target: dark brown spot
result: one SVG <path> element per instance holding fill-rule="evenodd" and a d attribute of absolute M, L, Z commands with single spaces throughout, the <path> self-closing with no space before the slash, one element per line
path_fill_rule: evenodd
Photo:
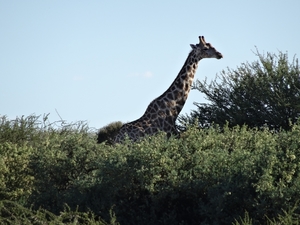
<path fill-rule="evenodd" d="M 182 82 L 178 84 L 178 88 L 181 89 L 183 89 L 184 84 L 182 83 L 184 82 Z"/>
<path fill-rule="evenodd" d="M 176 108 L 177 113 L 179 114 L 180 110 L 181 111 L 183 103 L 182 105 L 181 103 L 181 106 L 177 105 Z"/>
<path fill-rule="evenodd" d="M 154 108 L 151 108 L 149 111 L 149 113 L 155 113 L 156 112 Z"/>
<path fill-rule="evenodd" d="M 186 82 L 185 84 L 185 91 L 188 91 L 189 90 L 189 86 Z"/>
<path fill-rule="evenodd" d="M 174 94 L 170 93 L 167 95 L 167 99 L 173 99 L 173 95 Z"/>

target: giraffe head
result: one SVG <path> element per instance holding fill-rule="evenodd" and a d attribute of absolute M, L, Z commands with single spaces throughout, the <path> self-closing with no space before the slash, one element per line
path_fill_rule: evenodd
<path fill-rule="evenodd" d="M 191 44 L 192 50 L 195 54 L 198 59 L 199 60 L 203 58 L 214 58 L 219 59 L 223 58 L 222 54 L 215 49 L 210 43 L 206 43 L 204 37 L 205 36 L 199 36 L 199 44 L 193 45 L 195 44 Z"/>

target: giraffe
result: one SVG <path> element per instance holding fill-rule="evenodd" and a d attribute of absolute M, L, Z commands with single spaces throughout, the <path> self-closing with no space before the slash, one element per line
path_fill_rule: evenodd
<path fill-rule="evenodd" d="M 199 36 L 199 44 L 192 44 L 190 45 L 192 49 L 179 73 L 169 88 L 161 95 L 152 101 L 148 106 L 144 114 L 137 120 L 124 124 L 120 129 L 116 135 L 113 142 L 116 143 L 121 143 L 127 135 L 130 140 L 135 141 L 146 135 L 153 135 L 159 131 L 163 131 L 167 133 L 168 137 L 173 134 L 176 135 L 178 134 L 175 124 L 175 122 L 187 99 L 198 65 L 199 61 L 204 58 L 213 58 L 220 59 L 223 57 L 221 53 L 216 50 L 211 44 L 205 42 L 204 36 Z"/>

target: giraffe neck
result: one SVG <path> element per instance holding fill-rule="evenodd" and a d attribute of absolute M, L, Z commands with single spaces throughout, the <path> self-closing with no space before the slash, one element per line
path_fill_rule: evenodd
<path fill-rule="evenodd" d="M 165 116 L 174 121 L 176 120 L 184 105 L 186 101 L 191 88 L 192 83 L 198 66 L 199 58 L 195 57 L 194 51 L 191 51 L 188 56 L 184 64 L 179 73 L 169 88 L 159 97 L 153 101 L 154 104 L 156 100 L 160 107 L 159 108 L 165 111 Z"/>
<path fill-rule="evenodd" d="M 122 127 L 117 135 L 114 140 L 115 143 L 121 142 L 125 137 L 127 133 L 132 140 L 136 140 L 138 139 L 146 134 L 152 134 L 160 130 L 167 132 L 168 135 L 174 134 L 178 134 L 176 127 L 175 122 L 187 99 L 200 59 L 196 57 L 193 49 L 188 56 L 182 68 L 177 76 L 169 88 L 160 96 L 152 101 L 147 108 L 143 116 L 137 120 L 131 122 L 122 126 Z"/>
<path fill-rule="evenodd" d="M 185 103 L 191 88 L 198 65 L 200 59 L 195 56 L 195 52 L 192 50 L 188 56 L 184 64 L 179 73 L 169 88 L 160 96 L 152 101 L 149 105 L 144 115 L 142 116 L 143 120 L 157 121 L 160 130 L 168 131 L 165 129 L 171 129 L 175 130 L 175 122 Z"/>

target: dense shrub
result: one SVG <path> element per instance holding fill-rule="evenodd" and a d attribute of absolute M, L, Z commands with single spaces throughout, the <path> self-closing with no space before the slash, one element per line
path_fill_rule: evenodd
<path fill-rule="evenodd" d="M 63 211 L 60 212 L 58 216 L 46 210 L 42 209 L 34 210 L 26 208 L 14 202 L 8 201 L 0 201 L 0 224 L 16 224 L 29 225 L 33 224 L 40 225 L 47 224 L 51 225 L 64 224 L 78 224 L 101 225 L 105 225 L 109 224 L 99 218 L 93 214 L 95 213 L 89 211 L 87 212 L 80 212 L 77 210 L 71 211 L 69 207 L 65 206 Z M 118 224 L 113 217 L 110 224 L 118 225 Z"/>
<path fill-rule="evenodd" d="M 182 116 L 179 120 L 184 127 L 184 123 L 193 123 L 197 120 L 201 127 L 209 126 L 213 123 L 223 126 L 228 122 L 230 127 L 246 124 L 249 127 L 260 127 L 267 126 L 271 129 L 279 130 L 281 128 L 287 130 L 291 128 L 291 124 L 294 124 L 300 116 L 300 68 L 297 60 L 294 56 L 293 61 L 289 61 L 287 53 L 278 52 L 278 54 L 268 53 L 265 55 L 261 54 L 257 51 L 257 60 L 251 63 L 247 62 L 242 64 L 235 69 L 230 69 L 224 70 L 209 84 L 206 79 L 204 82 L 197 80 L 193 87 L 203 93 L 208 101 L 207 103 L 196 103 L 197 109 L 192 111 L 190 115 Z"/>
<path fill-rule="evenodd" d="M 13 136 L 14 132 L 6 126 L 17 121 L 4 121 L 0 130 L 7 130 L 1 134 L 0 155 L 0 223 L 12 224 L 16 223 L 29 224 L 39 220 L 41 224 L 79 223 L 94 224 L 254 224 L 297 224 L 300 219 L 299 195 L 300 187 L 299 169 L 300 163 L 300 125 L 293 125 L 291 130 L 274 132 L 268 129 L 250 129 L 245 126 L 236 126 L 232 128 L 225 126 L 221 129 L 217 126 L 199 130 L 197 126 L 189 126 L 180 138 L 166 138 L 164 132 L 135 143 L 127 142 L 113 146 L 97 143 L 95 132 L 90 130 L 84 123 L 79 123 L 53 127 L 49 122 L 46 127 L 35 118 L 37 123 L 27 131 L 18 123 L 10 127 L 16 130 L 24 129 L 23 135 L 17 132 L 18 137 L 26 137 L 21 140 Z M 26 124 L 28 118 L 22 118 Z"/>
<path fill-rule="evenodd" d="M 35 175 L 36 180 L 34 189 L 35 190 L 32 196 L 32 203 L 38 207 L 42 206 L 54 212 L 59 212 L 62 208 L 64 203 L 67 202 L 73 208 L 81 204 L 84 199 L 80 199 L 81 197 L 80 193 L 83 189 L 91 187 L 89 186 L 95 182 L 94 171 L 98 169 L 98 159 L 102 157 L 101 152 L 97 150 L 97 144 L 94 136 L 83 130 L 79 131 L 73 130 L 62 130 L 64 131 L 57 132 L 45 137 L 42 143 L 38 148 L 36 154 L 32 156 L 32 160 L 30 166 Z"/>
<path fill-rule="evenodd" d="M 17 118 L 14 120 L 10 120 L 5 116 L 0 116 L 0 141 L 1 143 L 6 142 L 8 142 L 16 144 L 22 144 L 30 142 L 34 143 L 35 142 L 39 142 L 40 138 L 40 133 L 38 128 L 43 126 L 42 125 L 47 119 L 48 114 L 43 117 L 43 121 L 39 121 L 39 117 L 37 116 L 32 115 L 27 117 L 22 116 L 21 118 Z"/>
<path fill-rule="evenodd" d="M 129 224 L 170 224 L 178 223 L 185 224 L 209 224 L 220 223 L 229 224 L 246 211 L 258 222 L 266 221 L 266 216 L 273 218 L 297 202 L 300 185 L 299 180 L 299 155 L 298 151 L 300 144 L 294 137 L 299 135 L 299 128 L 297 125 L 292 132 L 282 134 L 285 140 L 289 140 L 289 144 L 282 142 L 282 136 L 278 136 L 267 129 L 263 131 L 249 130 L 245 127 L 237 127 L 232 130 L 227 128 L 221 134 L 217 129 L 199 130 L 195 128 L 190 128 L 182 139 L 174 139 L 168 140 L 162 135 L 158 137 L 152 137 L 142 142 L 133 144 L 129 146 L 120 145 L 103 167 L 101 175 L 103 179 L 102 188 L 106 187 L 104 192 L 110 194 L 110 200 L 115 199 L 115 210 L 121 223 Z M 108 193 L 108 187 L 113 187 Z"/>
<path fill-rule="evenodd" d="M 20 146 L 14 143 L 6 142 L 0 144 L 0 199 L 12 200 L 17 201 L 25 201 L 31 195 L 32 191 L 32 186 L 34 181 L 34 177 L 30 169 L 29 165 L 30 161 L 30 157 L 33 152 L 32 147 L 24 145 Z"/>
<path fill-rule="evenodd" d="M 0 199 L 12 200 L 22 202 L 26 202 L 27 198 L 31 195 L 34 178 L 29 166 L 30 158 L 34 152 L 34 148 L 31 146 L 35 143 L 39 143 L 40 137 L 40 133 L 37 128 L 39 125 L 38 117 L 33 116 L 17 118 L 14 120 L 10 120 L 3 115 L 0 119 Z"/>

